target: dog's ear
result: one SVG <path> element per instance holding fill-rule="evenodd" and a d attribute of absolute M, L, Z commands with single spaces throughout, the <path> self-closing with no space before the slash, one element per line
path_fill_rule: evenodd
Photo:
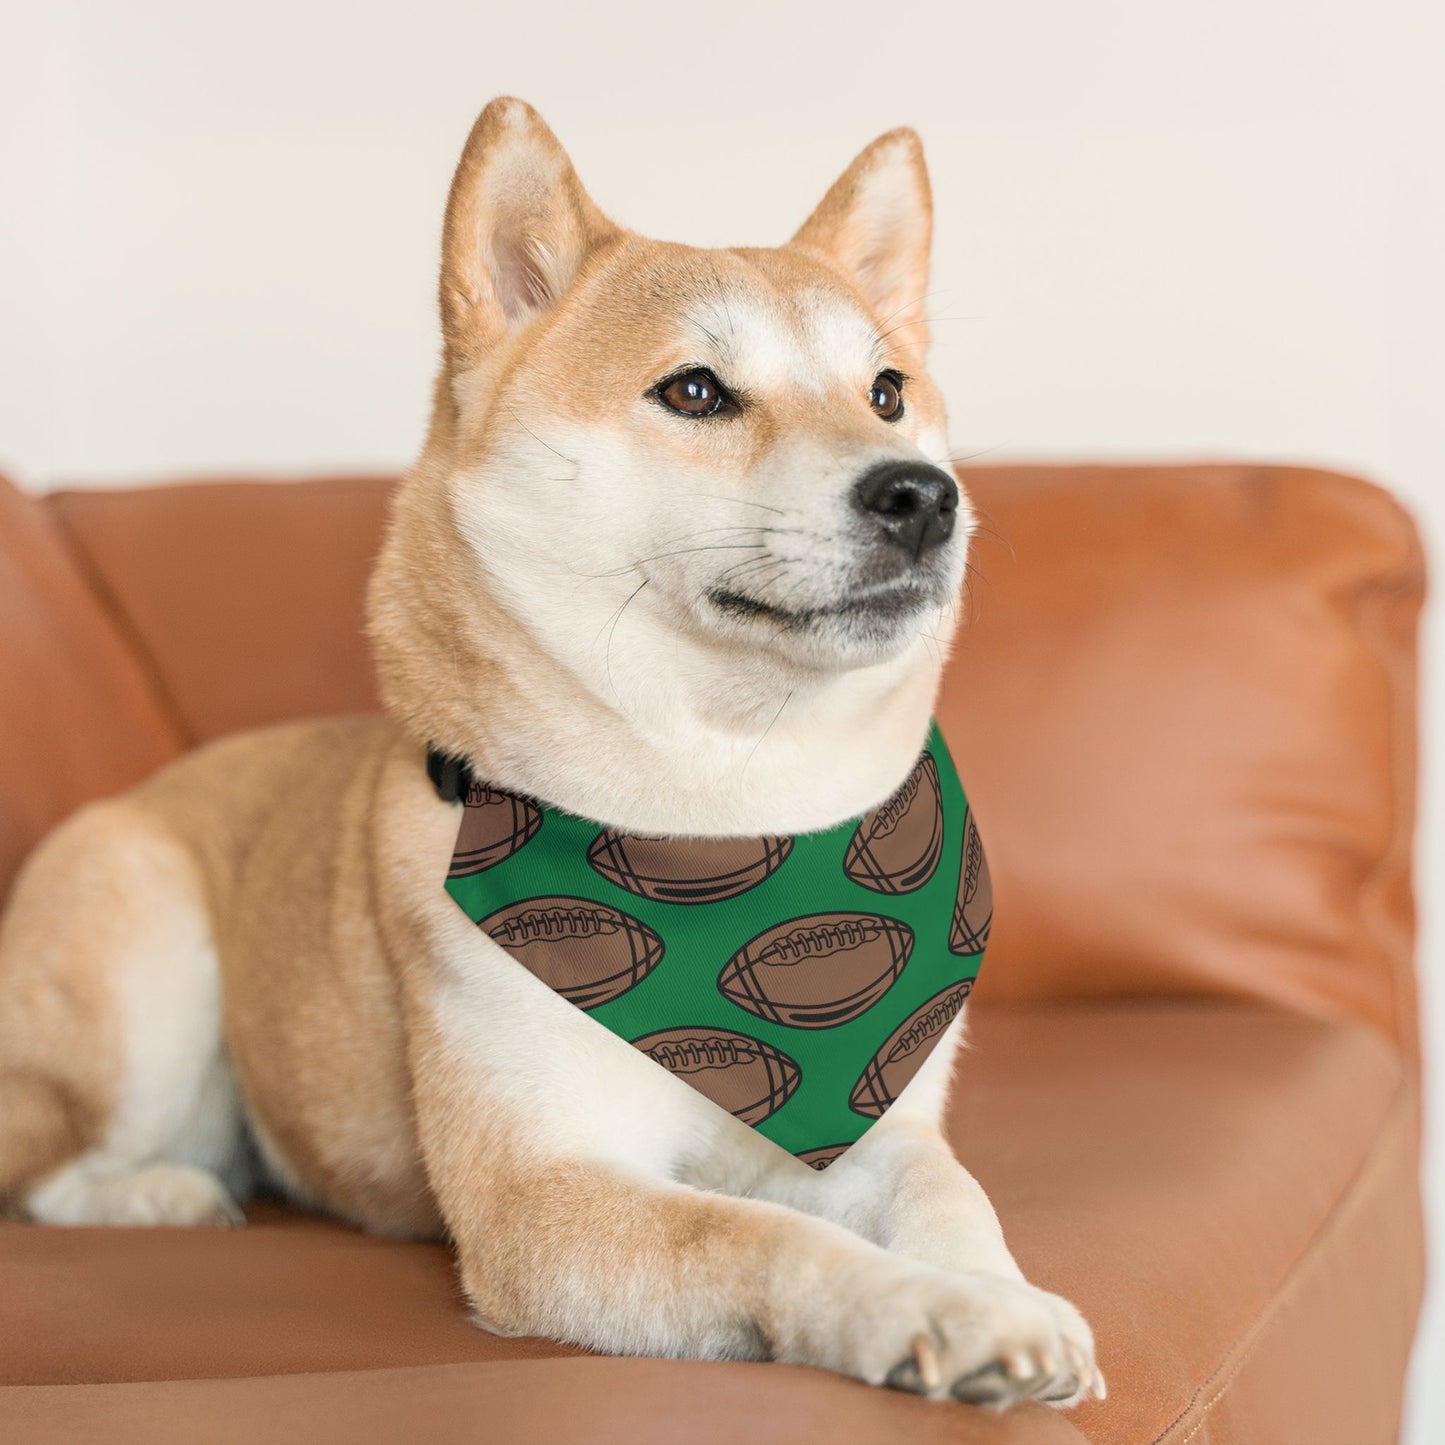
<path fill-rule="evenodd" d="M 512 332 L 555 304 L 575 279 L 590 251 L 619 233 L 587 196 L 565 151 L 539 115 L 527 103 L 506 96 L 489 102 L 473 126 L 452 181 L 445 217 L 440 292 L 442 327 L 448 359 L 458 366 L 468 366 Z"/>
<path fill-rule="evenodd" d="M 920 139 L 911 128 L 898 128 L 879 137 L 858 155 L 789 243 L 828 257 L 849 272 L 880 323 L 892 328 L 908 326 L 907 341 L 921 352 L 927 344 L 922 305 L 927 288 L 932 226 L 931 192 Z"/>

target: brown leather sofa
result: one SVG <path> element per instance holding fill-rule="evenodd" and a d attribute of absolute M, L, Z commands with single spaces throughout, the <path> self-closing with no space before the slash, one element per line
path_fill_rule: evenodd
<path fill-rule="evenodd" d="M 868 1388 L 804 1368 L 594 1358 L 541 1340 L 497 1340 L 467 1325 L 444 1247 L 382 1241 L 264 1204 L 241 1231 L 60 1230 L 0 1224 L 0 1440 L 286 1441 L 915 1442 L 1170 1442 L 1174 1445 L 1376 1445 L 1393 1440 L 1423 1275 L 1418 1172 L 1419 1089 L 1410 874 L 1415 776 L 1414 634 L 1424 581 L 1412 524 L 1381 490 L 1334 474 L 1269 466 L 972 469 L 965 474 L 984 516 L 965 630 L 948 677 L 940 716 L 987 830 L 998 915 L 950 1123 L 958 1151 L 988 1188 L 1028 1274 L 1079 1302 L 1095 1326 L 1111 1396 L 1063 1416 L 1032 1406 L 1002 1416 Z M 278 483 L 238 481 L 32 499 L 0 486 L 0 889 L 43 829 L 84 800 L 125 787 L 197 742 L 256 723 L 374 706 L 360 627 L 360 597 L 386 494 L 385 478 Z"/>

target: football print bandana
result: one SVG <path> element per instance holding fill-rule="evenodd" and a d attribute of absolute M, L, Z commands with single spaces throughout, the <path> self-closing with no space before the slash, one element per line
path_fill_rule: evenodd
<path fill-rule="evenodd" d="M 823 1169 L 861 1136 L 897 1098 L 964 1004 L 979 970 L 991 923 L 992 893 L 977 826 L 936 722 L 923 754 L 896 794 L 863 816 L 825 831 L 794 836 L 679 838 L 623 832 L 473 779 L 463 765 L 432 753 L 428 764 L 440 793 L 465 802 L 445 889 L 472 921 L 539 980 L 726 1110 L 814 1168 Z"/>

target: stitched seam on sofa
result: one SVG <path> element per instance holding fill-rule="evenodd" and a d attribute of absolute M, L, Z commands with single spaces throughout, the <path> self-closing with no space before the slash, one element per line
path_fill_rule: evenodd
<path fill-rule="evenodd" d="M 52 500 L 47 507 L 47 511 L 84 580 L 98 603 L 115 626 L 121 638 L 148 682 L 159 705 L 187 749 L 196 747 L 198 739 L 171 689 L 163 671 L 134 619 L 124 606 L 64 513 Z"/>
<path fill-rule="evenodd" d="M 1306 1275 L 1309 1266 L 1386 1159 L 1386 1150 L 1377 1143 L 1361 1162 L 1313 1234 L 1255 1316 L 1228 1349 L 1224 1358 L 1196 1389 L 1180 1412 L 1154 1437 L 1150 1445 L 1163 1445 L 1199 1406 L 1200 1417 L 1189 1434 L 1175 1441 L 1173 1445 L 1187 1445 L 1249 1357 L 1257 1344 Z M 1393 1126 L 1399 1123 L 1413 1086 L 1407 1077 L 1392 1095 L 1375 1132 L 1376 1139 L 1389 1135 Z M 1217 1385 L 1201 1408 L 1201 1397 Z"/>
<path fill-rule="evenodd" d="M 1313 494 L 1325 484 L 1344 497 L 1365 498 L 1373 521 L 1388 518 L 1390 554 L 1340 594 L 1349 620 L 1355 624 L 1358 642 L 1382 674 L 1388 709 L 1390 826 L 1386 843 L 1367 869 L 1359 889 L 1357 915 L 1362 931 L 1385 970 L 1389 985 L 1389 1027 L 1391 1041 L 1418 1072 L 1419 1048 L 1414 1009 L 1406 1028 L 1404 1001 L 1417 993 L 1414 972 L 1414 930 L 1407 925 L 1405 947 L 1396 946 L 1391 907 L 1381 901 L 1393 882 L 1404 874 L 1408 890 L 1415 826 L 1418 749 L 1416 736 L 1418 703 L 1418 631 L 1427 577 L 1427 562 L 1419 529 L 1412 514 L 1387 487 L 1353 474 L 1318 467 L 1266 465 L 1249 468 L 1247 476 L 1262 481 L 1297 481 Z M 1402 658 L 1398 626 L 1392 626 L 1389 613 L 1402 605 L 1410 608 L 1409 649 Z"/>
<path fill-rule="evenodd" d="M 1412 564 L 1389 577 L 1378 578 L 1362 589 L 1358 605 L 1359 630 L 1385 675 L 1390 708 L 1392 826 L 1388 845 L 1365 878 L 1359 897 L 1361 922 L 1384 955 L 1389 969 L 1393 1026 L 1396 1044 L 1414 1068 L 1418 1068 L 1419 1048 L 1417 1014 L 1412 1007 L 1407 1026 L 1405 1001 L 1416 993 L 1417 986 L 1414 974 L 1414 929 L 1407 925 L 1404 947 L 1397 946 L 1390 936 L 1395 932 L 1384 897 L 1402 874 L 1413 901 L 1413 883 L 1409 875 L 1416 823 L 1418 772 L 1418 669 L 1414 650 L 1403 660 L 1390 623 L 1390 612 L 1403 604 L 1411 608 L 1409 634 L 1416 647 L 1425 580 L 1425 564 L 1418 537 L 1402 510 L 1401 519 L 1408 532 Z"/>
<path fill-rule="evenodd" d="M 1389 539 L 1395 553 L 1354 590 L 1354 616 L 1360 639 L 1383 674 L 1389 709 L 1391 826 L 1388 841 L 1361 883 L 1358 914 L 1364 935 L 1376 946 L 1389 975 L 1392 1039 L 1416 1072 L 1419 1067 L 1417 1006 L 1410 1006 L 1407 1028 L 1405 1001 L 1418 994 L 1414 970 L 1415 929 L 1406 923 L 1404 947 L 1398 947 L 1392 910 L 1384 900 L 1392 883 L 1403 877 L 1405 888 L 1414 895 L 1410 876 L 1416 820 L 1418 776 L 1418 633 L 1427 585 L 1428 566 L 1419 527 L 1411 513 L 1387 487 L 1354 475 L 1326 472 L 1342 489 L 1368 495 L 1372 506 L 1389 515 L 1395 535 Z M 1399 620 L 1391 617 L 1393 610 L 1408 608 L 1408 650 L 1402 655 Z"/>

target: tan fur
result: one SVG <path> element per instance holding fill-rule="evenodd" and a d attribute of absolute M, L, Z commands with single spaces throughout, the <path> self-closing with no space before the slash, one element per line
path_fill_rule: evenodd
<path fill-rule="evenodd" d="M 808 1170 L 582 1015 L 482 937 L 442 891 L 458 817 L 425 779 L 427 743 L 467 756 L 492 780 L 629 829 L 681 832 L 800 832 L 860 813 L 892 792 L 917 757 L 949 635 L 966 534 L 906 575 L 914 610 L 874 619 L 856 563 L 866 543 L 848 500 L 855 475 L 876 461 L 940 459 L 945 413 L 924 366 L 930 195 L 916 136 L 896 130 L 864 150 L 787 247 L 706 251 L 645 240 L 608 222 L 586 195 L 553 134 L 519 101 L 487 107 L 469 136 L 447 203 L 440 288 L 444 357 L 426 447 L 396 499 L 369 595 L 369 619 L 387 717 L 266 729 L 204 747 L 121 799 L 84 809 L 47 839 L 20 879 L 0 936 L 0 1192 L 50 1222 L 232 1223 L 254 1167 L 291 1193 L 377 1232 L 452 1236 L 478 1322 L 501 1332 L 544 1331 L 603 1350 L 798 1360 L 909 1388 L 995 1402 L 1102 1392 L 1087 1326 L 1070 1305 L 1023 1282 L 984 1194 L 946 1150 L 939 1129 L 956 1029 L 885 1118 L 823 1176 Z M 744 396 L 739 414 L 702 424 L 667 413 L 651 390 L 688 365 L 710 365 Z M 904 415 L 891 424 L 869 410 L 872 377 L 887 366 L 906 374 Z M 735 575 L 765 611 L 739 621 L 713 594 Z"/>
<path fill-rule="evenodd" d="M 110 868 L 93 868 L 87 842 L 104 810 L 85 808 L 53 832 L 32 855 L 16 881 L 13 901 L 0 922 L 0 957 L 5 964 L 0 1001 L 0 1109 L 5 1147 L 0 1152 L 0 1198 L 11 1194 L 97 1143 L 116 1099 L 121 1069 L 119 1031 L 105 985 L 106 959 L 112 940 L 103 933 L 72 956 L 65 953 L 54 933 L 57 910 L 83 907 L 104 930 L 108 919 L 119 934 L 131 905 L 144 906 L 144 893 L 137 899 L 131 885 L 147 886 L 145 876 L 117 877 Z"/>

